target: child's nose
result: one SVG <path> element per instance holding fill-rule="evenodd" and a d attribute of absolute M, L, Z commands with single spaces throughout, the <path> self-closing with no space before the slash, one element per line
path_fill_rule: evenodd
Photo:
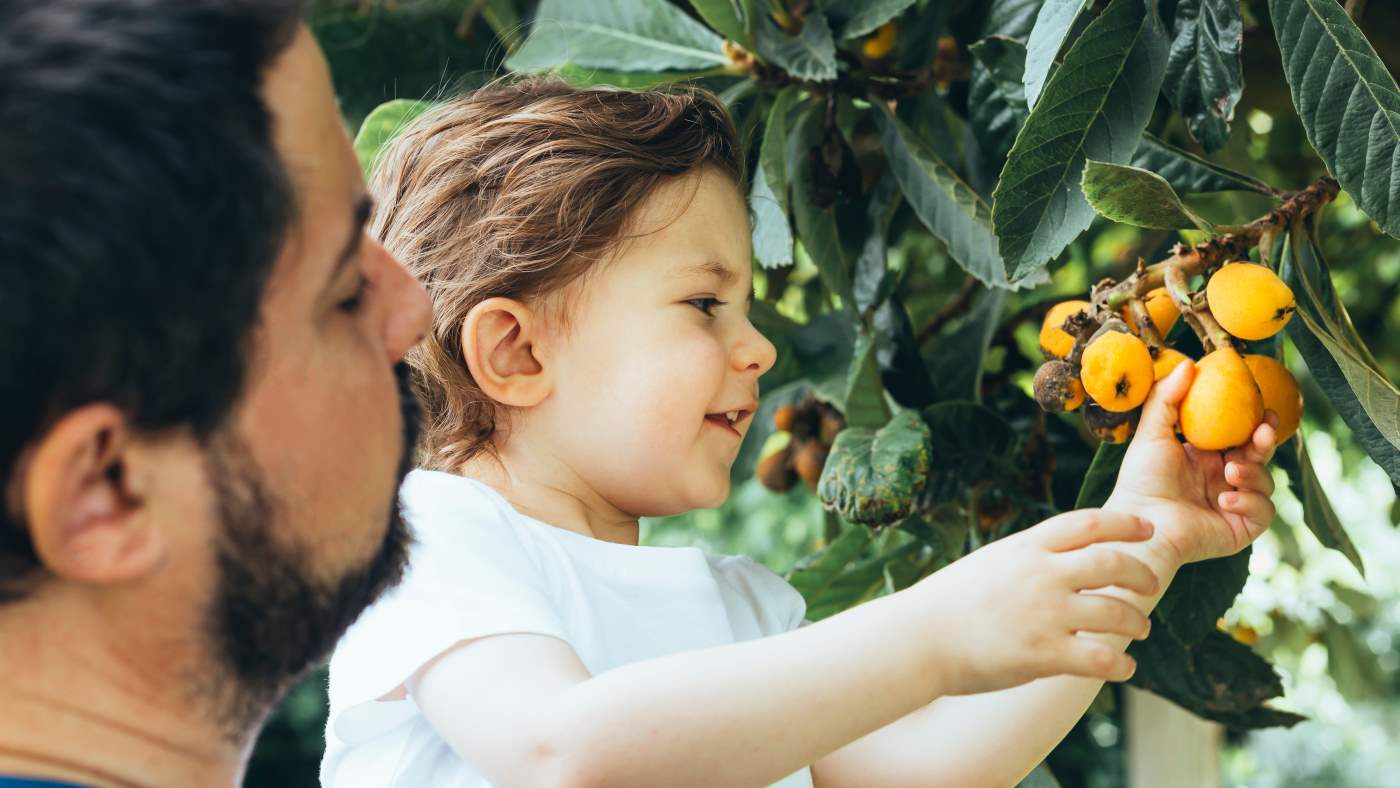
<path fill-rule="evenodd" d="M 758 376 L 764 375 L 776 362 L 776 347 L 750 323 L 744 336 L 735 348 L 735 366 L 741 371 L 755 370 Z"/>

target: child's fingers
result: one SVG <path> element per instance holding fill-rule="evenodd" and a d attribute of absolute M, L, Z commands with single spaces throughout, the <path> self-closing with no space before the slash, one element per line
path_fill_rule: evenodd
<path fill-rule="evenodd" d="M 1052 518 L 1044 523 L 1044 544 L 1050 551 L 1061 552 L 1080 549 L 1096 543 L 1118 541 L 1142 541 L 1150 538 L 1153 531 L 1152 524 L 1133 515 L 1096 509 L 1086 509 L 1066 513 Z"/>
<path fill-rule="evenodd" d="M 1123 600 L 1102 595 L 1085 593 L 1075 595 L 1068 606 L 1071 627 L 1076 631 L 1115 634 L 1138 640 L 1145 639 L 1150 631 L 1149 618 L 1137 608 Z"/>
<path fill-rule="evenodd" d="M 1258 493 L 1238 491 L 1227 491 L 1220 494 L 1218 500 L 1221 510 L 1238 515 L 1260 528 L 1266 528 L 1273 520 L 1275 513 L 1275 508 L 1269 497 Z"/>
<path fill-rule="evenodd" d="M 1135 673 L 1136 663 L 1130 656 L 1100 641 L 1091 638 L 1074 636 L 1069 638 L 1064 652 L 1062 673 L 1109 681 L 1126 681 Z"/>
<path fill-rule="evenodd" d="M 1145 596 L 1155 594 L 1158 588 L 1158 579 L 1151 569 L 1142 561 L 1121 551 L 1107 548 L 1090 548 L 1064 554 L 1063 558 L 1069 566 L 1066 577 L 1074 591 L 1116 586 L 1133 591 Z"/>
<path fill-rule="evenodd" d="M 1266 411 L 1264 422 L 1255 430 L 1249 443 L 1241 447 L 1228 451 L 1225 456 L 1226 461 L 1248 462 L 1266 464 L 1271 460 L 1276 447 L 1278 416 L 1272 411 Z"/>
<path fill-rule="evenodd" d="M 1233 486 L 1242 490 L 1257 492 L 1266 496 L 1271 496 L 1275 489 L 1274 481 L 1266 466 L 1258 464 L 1229 461 L 1225 468 L 1225 479 Z"/>
<path fill-rule="evenodd" d="M 1143 409 L 1139 424 L 1135 432 L 1137 437 L 1174 439 L 1176 422 L 1178 417 L 1178 405 L 1186 393 L 1194 376 L 1194 363 L 1188 359 L 1180 364 L 1164 379 L 1153 386 Z"/>

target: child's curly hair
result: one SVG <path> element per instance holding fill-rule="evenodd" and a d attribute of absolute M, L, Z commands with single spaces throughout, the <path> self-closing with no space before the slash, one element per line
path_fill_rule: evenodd
<path fill-rule="evenodd" d="M 503 408 L 482 393 L 467 369 L 461 345 L 460 327 L 470 308 L 490 297 L 507 297 L 531 303 L 562 289 L 608 255 L 628 232 L 628 220 L 648 196 L 667 179 L 712 165 L 741 183 L 745 166 L 733 122 L 717 97 L 701 89 L 631 91 L 603 88 L 577 89 L 555 78 L 534 78 L 493 85 L 448 102 L 417 118 L 386 148 L 370 180 L 377 206 L 370 231 L 426 286 L 434 304 L 433 331 L 407 358 L 426 416 L 419 460 L 425 468 L 453 471 L 491 446 Z"/>

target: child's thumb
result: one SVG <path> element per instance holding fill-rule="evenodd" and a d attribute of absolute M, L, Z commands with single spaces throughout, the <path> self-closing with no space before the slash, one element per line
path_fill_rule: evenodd
<path fill-rule="evenodd" d="M 1137 429 L 1137 434 L 1151 438 L 1173 438 L 1178 417 L 1178 407 L 1188 390 L 1195 374 L 1195 364 L 1188 359 L 1178 364 L 1168 376 L 1154 385 L 1144 406 L 1142 415 Z"/>

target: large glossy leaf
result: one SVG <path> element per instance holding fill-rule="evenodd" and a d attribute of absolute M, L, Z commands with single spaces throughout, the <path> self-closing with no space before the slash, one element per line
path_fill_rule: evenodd
<path fill-rule="evenodd" d="M 806 18 L 801 31 L 796 36 L 790 36 L 774 24 L 766 15 L 759 21 L 756 32 L 758 53 L 763 60 L 782 69 L 795 78 L 810 81 L 830 81 L 837 77 L 837 65 L 834 40 L 825 16 L 819 13 L 813 13 Z"/>
<path fill-rule="evenodd" d="M 808 103 L 800 108 L 791 120 L 785 148 L 786 169 L 789 180 L 789 194 L 798 237 L 803 247 L 817 266 L 823 282 L 829 291 L 838 295 L 844 303 L 852 302 L 852 254 L 845 244 L 839 231 L 834 205 L 819 205 L 817 199 L 822 165 L 818 151 L 825 137 L 821 107 L 814 103 Z"/>
<path fill-rule="evenodd" d="M 1042 99 L 1029 115 L 1013 147 L 993 197 L 992 222 L 1011 282 L 1039 270 L 1090 225 L 1095 213 L 1084 198 L 1079 183 L 1086 158 L 1125 164 L 1133 155 L 1152 111 L 1165 67 L 1166 40 L 1156 13 L 1148 13 L 1142 0 L 1115 0 L 1076 40 L 1046 85 Z"/>
<path fill-rule="evenodd" d="M 769 184 L 766 172 L 761 166 L 754 170 L 749 200 L 753 216 L 752 242 L 754 256 L 763 268 L 768 269 L 790 265 L 793 261 L 793 239 L 787 213 L 782 203 Z"/>
<path fill-rule="evenodd" d="M 881 103 L 875 117 L 890 166 L 906 198 L 922 223 L 936 236 L 946 243 L 950 254 L 962 268 L 988 286 L 1006 287 L 1008 283 L 990 226 L 991 208 L 958 174 Z"/>
<path fill-rule="evenodd" d="M 1198 643 L 1216 629 L 1217 622 L 1231 606 L 1246 582 L 1249 572 L 1250 546 L 1235 555 L 1186 564 L 1178 572 L 1157 606 L 1157 615 L 1176 639 L 1188 646 Z"/>
<path fill-rule="evenodd" d="M 1145 133 L 1140 146 L 1132 159 L 1132 165 L 1158 174 L 1170 184 L 1178 193 L 1202 193 L 1226 191 L 1252 191 L 1272 196 L 1273 190 L 1266 183 L 1252 176 L 1232 170 L 1170 144 L 1150 134 Z"/>
<path fill-rule="evenodd" d="M 1298 715 L 1264 706 L 1265 702 L 1283 694 L 1282 683 L 1272 666 L 1245 646 L 1218 631 L 1211 631 L 1195 645 L 1182 644 L 1158 620 L 1148 640 L 1132 642 L 1128 652 L 1138 661 L 1138 668 L 1130 683 L 1153 692 L 1203 718 L 1220 722 L 1234 728 L 1246 729 L 1292 725 L 1304 719 Z"/>
<path fill-rule="evenodd" d="M 635 71 L 699 70 L 727 65 L 728 59 L 722 49 L 722 38 L 666 0 L 541 0 L 528 39 L 506 60 L 506 66 L 516 72 L 527 73 L 545 71 L 565 63 L 571 63 L 581 67 Z"/>
<path fill-rule="evenodd" d="M 900 521 L 910 514 L 916 496 L 926 483 L 931 451 L 929 429 L 916 412 L 902 410 L 878 431 L 860 427 L 847 427 L 836 438 L 818 484 L 818 495 L 826 508 L 836 512 L 849 521 L 874 526 L 888 525 Z"/>
<path fill-rule="evenodd" d="M 933 442 L 937 449 L 930 464 L 929 492 L 934 500 L 945 500 L 959 495 L 972 486 L 999 475 L 1011 461 L 1018 443 L 1016 433 L 1009 423 L 993 410 L 972 401 L 948 401 L 934 404 L 923 411 L 923 418 L 929 427 Z"/>
<path fill-rule="evenodd" d="M 1169 183 L 1156 173 L 1134 167 L 1090 160 L 1086 164 L 1082 180 L 1082 187 L 1086 200 L 1099 214 L 1112 221 L 1145 228 L 1166 229 L 1197 229 L 1213 233 L 1213 226 L 1184 205 Z"/>
<path fill-rule="evenodd" d="M 838 31 L 837 36 L 842 39 L 850 39 L 868 34 L 905 11 L 916 0 L 827 0 L 824 10 L 826 15 Z"/>
<path fill-rule="evenodd" d="M 1400 237 L 1400 104 L 1400 89 L 1369 42 L 1336 0 L 1270 0 L 1269 7 L 1293 101 L 1312 145 L 1356 204 L 1390 235 Z"/>
<path fill-rule="evenodd" d="M 823 591 L 853 562 L 859 558 L 871 541 L 870 531 L 862 527 L 849 527 L 823 550 L 810 556 L 796 566 L 788 576 L 789 582 L 810 602 Z"/>
<path fill-rule="evenodd" d="M 857 312 L 863 316 L 867 316 L 891 294 L 899 275 L 887 265 L 888 252 L 886 238 L 893 213 L 900 205 L 898 184 L 887 172 L 877 183 L 867 198 L 865 229 L 867 236 L 861 251 L 854 264 L 853 285 L 853 299 Z"/>
<path fill-rule="evenodd" d="M 1116 482 L 1117 476 L 1127 449 L 1127 444 L 1118 444 L 1100 443 L 1083 481 L 1074 508 L 1100 508 L 1108 499 Z"/>
<path fill-rule="evenodd" d="M 985 355 L 999 323 L 1006 302 L 1006 291 L 994 289 L 979 294 L 973 307 L 954 330 L 933 340 L 934 349 L 929 362 L 930 377 L 933 383 L 935 398 L 939 400 L 967 400 L 980 401 Z"/>
<path fill-rule="evenodd" d="M 355 138 L 353 146 L 358 160 L 366 177 L 371 173 L 382 150 L 394 136 L 414 119 L 432 106 L 429 102 L 404 99 L 394 99 L 379 105 L 366 116 Z"/>
<path fill-rule="evenodd" d="M 1302 434 L 1300 433 L 1276 451 L 1276 462 L 1286 472 L 1292 492 L 1302 505 L 1304 523 L 1323 546 L 1336 550 L 1346 557 L 1364 577 L 1365 572 L 1363 559 L 1342 525 L 1313 469 Z"/>
<path fill-rule="evenodd" d="M 1243 39 L 1243 24 L 1239 0 L 1180 0 L 1176 10 L 1173 41 L 1171 46 L 1163 92 L 1185 120 L 1189 131 L 1209 152 L 1219 150 L 1227 139 L 1235 109 L 1243 90 L 1243 77 L 1240 53 Z"/>
<path fill-rule="evenodd" d="M 1092 0 L 1045 0 L 1038 13 L 1034 26 L 1026 43 L 1026 57 L 1023 81 L 1025 99 L 1029 107 L 1034 107 L 1048 78 L 1055 59 L 1069 36 L 1077 19 L 1092 5 Z"/>
<path fill-rule="evenodd" d="M 1279 273 L 1294 292 L 1298 309 L 1287 327 L 1287 334 L 1299 351 L 1316 381 L 1368 454 L 1390 477 L 1393 484 L 1400 488 L 1400 391 L 1372 365 L 1370 352 L 1352 325 L 1343 305 L 1334 295 L 1326 263 L 1305 233 L 1300 230 L 1289 234 L 1282 246 Z"/>
<path fill-rule="evenodd" d="M 981 31 L 980 36 L 1004 35 L 1019 39 L 1028 35 L 1033 28 L 1044 0 L 991 0 Z"/>
<path fill-rule="evenodd" d="M 885 424 L 890 418 L 890 410 L 885 401 L 885 395 L 878 363 L 878 351 L 874 337 L 869 334 L 861 334 L 857 339 L 843 399 L 840 405 L 849 426 L 876 429 Z"/>
<path fill-rule="evenodd" d="M 709 25 L 727 38 L 738 43 L 747 49 L 753 50 L 754 9 L 752 0 L 690 0 L 692 6 Z"/>
<path fill-rule="evenodd" d="M 980 157 L 987 167 L 999 171 L 1028 113 L 1022 82 L 1026 52 L 1024 44 L 1015 39 L 1003 36 L 991 36 L 971 45 L 969 50 L 976 60 L 969 83 L 968 112 Z"/>
<path fill-rule="evenodd" d="M 908 313 L 896 292 L 887 297 L 875 311 L 871 321 L 876 340 L 877 360 L 884 386 L 897 403 L 906 408 L 920 409 L 932 403 L 937 397 L 929 372 L 918 349 L 915 335 Z"/>

